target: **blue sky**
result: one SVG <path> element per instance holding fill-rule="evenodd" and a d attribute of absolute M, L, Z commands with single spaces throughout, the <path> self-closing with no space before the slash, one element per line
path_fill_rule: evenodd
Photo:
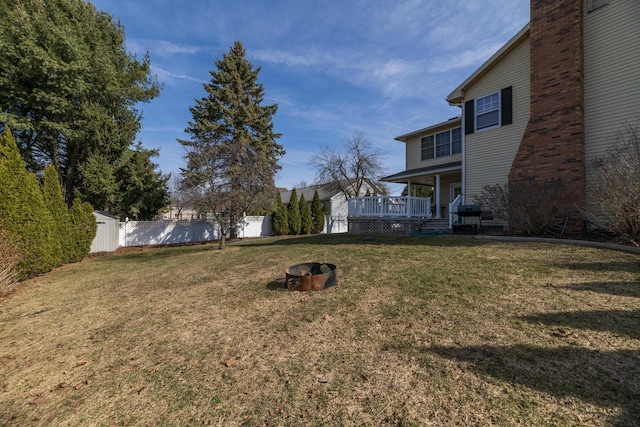
<path fill-rule="evenodd" d="M 182 147 L 176 139 L 189 137 L 183 132 L 190 118 L 189 107 L 205 95 L 202 84 L 209 81 L 214 65 L 237 39 L 242 42 L 254 67 L 261 67 L 259 78 L 265 89 L 265 103 L 280 105 L 274 120 L 274 129 L 283 135 L 279 140 L 287 152 L 280 162 L 282 169 L 276 177 L 276 185 L 289 189 L 302 182 L 313 183 L 315 174 L 308 160 L 319 153 L 322 145 L 339 147 L 357 130 L 362 131 L 384 154 L 386 173 L 391 174 L 405 170 L 404 144 L 396 141 L 395 137 L 456 116 L 460 108 L 450 106 L 443 100 L 451 91 L 526 24 L 529 19 L 529 0 L 325 0 L 186 0 L 92 0 L 97 9 L 110 13 L 125 26 L 127 50 L 140 56 L 149 51 L 153 71 L 164 85 L 161 95 L 149 103 L 140 106 L 143 111 L 143 128 L 138 137 L 147 148 L 160 148 L 160 156 L 155 160 L 163 172 L 177 175 L 184 164 Z M 391 190 L 397 194 L 402 187 L 392 186 Z"/>

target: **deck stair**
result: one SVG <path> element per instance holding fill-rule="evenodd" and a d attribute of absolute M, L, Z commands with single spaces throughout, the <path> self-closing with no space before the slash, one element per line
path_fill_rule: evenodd
<path fill-rule="evenodd" d="M 440 231 L 445 231 L 449 230 L 449 222 L 447 218 L 438 219 L 432 218 L 434 219 L 429 219 L 424 222 L 421 227 L 421 231 L 425 232 Z"/>

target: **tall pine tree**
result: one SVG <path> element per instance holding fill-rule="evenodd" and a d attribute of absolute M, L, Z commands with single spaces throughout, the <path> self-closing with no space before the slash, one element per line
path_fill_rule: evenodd
<path fill-rule="evenodd" d="M 210 72 L 212 81 L 203 85 L 207 96 L 196 100 L 196 104 L 190 108 L 192 118 L 184 132 L 190 135 L 190 140 L 178 140 L 186 149 L 186 168 L 182 171 L 184 187 L 195 191 L 197 209 L 213 214 L 221 228 L 220 248 L 224 248 L 224 240 L 227 234 L 232 238 L 236 237 L 237 229 L 236 225 L 243 215 L 262 208 L 269 209 L 276 195 L 274 177 L 280 166 L 277 161 L 284 153 L 283 147 L 275 141 L 281 135 L 274 132 L 272 118 L 277 110 L 277 104 L 263 106 L 264 88 L 258 81 L 259 66 L 256 70 L 246 58 L 246 51 L 238 40 L 221 59 L 216 61 L 216 70 Z"/>

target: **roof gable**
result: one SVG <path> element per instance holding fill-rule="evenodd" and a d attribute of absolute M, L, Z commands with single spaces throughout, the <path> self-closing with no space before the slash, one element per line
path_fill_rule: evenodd
<path fill-rule="evenodd" d="M 514 36 L 493 55 L 447 96 L 446 99 L 450 104 L 460 104 L 464 98 L 465 91 L 480 78 L 488 72 L 500 61 L 516 47 L 529 36 L 530 30 L 530 24 L 529 23 Z"/>

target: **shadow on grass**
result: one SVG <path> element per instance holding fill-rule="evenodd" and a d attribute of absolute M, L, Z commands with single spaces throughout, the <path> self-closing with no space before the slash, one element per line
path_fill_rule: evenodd
<path fill-rule="evenodd" d="M 274 291 L 288 291 L 286 284 L 286 278 L 281 278 L 283 279 L 277 279 L 272 281 L 266 285 L 266 289 Z"/>
<path fill-rule="evenodd" d="M 483 346 L 457 347 L 435 346 L 425 350 L 445 358 L 459 362 L 472 364 L 472 369 L 492 376 L 502 381 L 521 385 L 558 397 L 572 396 L 602 407 L 621 407 L 623 412 L 612 424 L 623 426 L 637 425 L 640 420 L 640 388 L 637 380 L 640 376 L 640 352 L 635 350 L 600 351 L 564 346 L 550 349 L 527 345 L 513 346 Z"/>
<path fill-rule="evenodd" d="M 242 242 L 243 247 L 281 246 L 302 245 L 403 245 L 445 247 L 465 247 L 484 246 L 492 243 L 467 237 L 446 235 L 440 236 L 421 236 L 399 235 L 365 235 L 343 234 L 320 234 L 319 235 L 291 236 L 278 237 Z"/>
<path fill-rule="evenodd" d="M 578 329 L 601 331 L 608 331 L 618 335 L 624 335 L 634 339 L 640 339 L 640 309 L 636 310 L 577 311 L 573 312 L 547 313 L 520 317 L 521 319 L 534 323 L 542 323 L 548 325 L 552 325 L 568 327 Z"/>
<path fill-rule="evenodd" d="M 621 271 L 635 273 L 640 273 L 640 262 L 637 260 L 629 261 L 605 262 L 573 263 L 561 263 L 556 264 L 558 267 L 572 269 L 578 271 Z"/>
<path fill-rule="evenodd" d="M 625 297 L 633 297 L 640 298 L 640 281 L 635 283 L 625 282 L 597 282 L 563 286 L 561 287 L 569 290 L 582 291 L 587 291 Z"/>
<path fill-rule="evenodd" d="M 640 357 L 640 351 L 636 349 L 599 349 L 583 348 L 561 344 L 556 349 L 525 344 L 511 346 L 485 346 L 455 347 L 437 346 L 424 350 L 449 359 L 472 364 L 474 370 L 483 372 L 503 381 L 520 384 L 558 397 L 572 396 L 602 407 L 620 407 L 624 412 L 613 421 L 613 425 L 640 425 Z M 628 310 L 579 311 L 555 313 L 543 313 L 519 317 L 527 322 L 586 330 L 606 332 L 636 340 L 640 339 L 640 310 Z M 609 284 L 586 284 L 571 287 L 576 290 L 583 288 L 605 287 Z M 609 288 L 609 292 L 619 295 L 620 291 Z"/>

